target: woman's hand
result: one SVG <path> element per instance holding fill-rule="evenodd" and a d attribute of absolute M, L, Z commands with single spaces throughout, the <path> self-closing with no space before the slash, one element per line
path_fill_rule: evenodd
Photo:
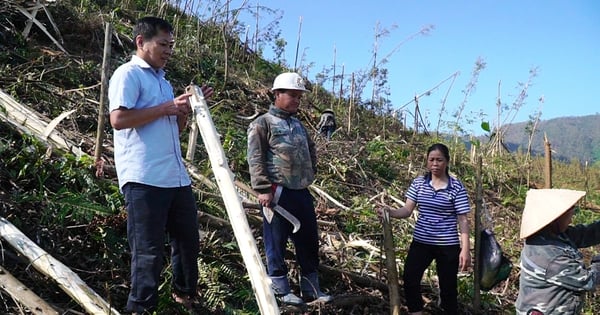
<path fill-rule="evenodd" d="M 391 208 L 386 206 L 382 206 L 380 207 L 376 207 L 375 210 L 376 213 L 379 218 L 382 219 L 384 216 L 385 211 L 387 210 L 389 214 L 389 217 L 392 217 L 392 211 L 395 210 Z"/>
<path fill-rule="evenodd" d="M 468 248 L 463 247 L 459 255 L 459 271 L 467 271 L 471 264 L 471 258 L 470 249 Z"/>

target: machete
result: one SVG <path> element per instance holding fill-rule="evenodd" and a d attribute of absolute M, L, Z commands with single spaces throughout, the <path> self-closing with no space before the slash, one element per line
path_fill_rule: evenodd
<path fill-rule="evenodd" d="M 293 225 L 293 229 L 292 233 L 296 233 L 300 228 L 301 225 L 299 220 L 297 218 L 284 208 L 280 206 L 273 203 L 272 202 L 270 209 L 271 209 L 278 213 Z M 260 203 L 256 203 L 242 202 L 242 205 L 247 208 L 249 208 L 261 210 L 264 208 L 263 207 Z"/>

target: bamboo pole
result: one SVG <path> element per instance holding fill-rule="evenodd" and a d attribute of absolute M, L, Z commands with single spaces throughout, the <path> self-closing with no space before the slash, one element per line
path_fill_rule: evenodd
<path fill-rule="evenodd" d="M 31 290 L 22 283 L 5 269 L 0 265 L 0 289 L 5 291 L 16 301 L 27 308 L 28 311 L 36 315 L 59 315 L 59 312 L 55 310 L 47 303 Z"/>
<path fill-rule="evenodd" d="M 101 77 L 101 82 L 100 101 L 98 113 L 95 154 L 94 152 L 96 167 L 96 176 L 100 178 L 103 174 L 103 161 L 101 160 L 102 146 L 104 138 L 105 113 L 108 83 L 109 78 L 112 35 L 112 27 L 111 23 L 107 22 L 105 28 L 104 50 Z"/>
<path fill-rule="evenodd" d="M 196 124 L 192 124 L 190 130 L 188 139 L 188 143 L 186 155 L 186 159 L 191 162 L 193 162 L 194 157 L 197 144 L 198 131 L 198 127 Z"/>
<path fill-rule="evenodd" d="M 31 15 L 27 10 L 17 5 L 16 9 L 29 19 L 32 22 L 37 26 L 51 39 L 54 44 L 66 54 L 69 55 L 69 54 L 62 46 L 49 32 L 44 25 L 35 18 L 35 16 Z M 43 9 L 43 4 L 42 7 Z"/>
<path fill-rule="evenodd" d="M 337 53 L 335 44 L 334 43 L 333 50 L 333 64 L 332 71 L 333 69 L 332 84 L 332 90 L 331 94 L 334 96 L 336 95 L 335 91 L 336 73 L 336 58 Z"/>
<path fill-rule="evenodd" d="M 13 97 L 0 90 L 0 119 L 5 121 L 14 126 L 21 131 L 32 135 L 45 142 L 56 146 L 72 153 L 79 158 L 86 154 L 74 143 L 64 138 L 58 131 L 47 127 L 52 125 L 43 120 L 40 114 L 24 105 L 19 104 Z"/>
<path fill-rule="evenodd" d="M 345 69 L 345 65 L 346 64 L 342 63 L 342 69 L 340 77 L 339 97 L 338 104 L 340 104 L 342 103 L 343 93 L 343 85 Z"/>
<path fill-rule="evenodd" d="M 483 206 L 482 176 L 482 158 L 480 154 L 477 157 L 476 182 L 476 197 L 475 220 L 475 252 L 474 275 L 474 284 L 473 305 L 475 314 L 479 314 L 481 301 L 480 294 L 480 279 L 481 279 L 479 262 L 480 264 L 481 232 L 481 214 Z"/>
<path fill-rule="evenodd" d="M 297 63 L 299 50 L 300 41 L 301 37 L 301 33 L 303 17 L 301 15 L 299 18 L 299 24 L 297 41 L 296 46 L 295 58 L 294 65 L 294 70 L 295 72 L 299 72 L 297 67 Z"/>
<path fill-rule="evenodd" d="M 80 277 L 61 262 L 51 256 L 26 236 L 7 220 L 0 216 L 0 236 L 8 242 L 16 251 L 28 258 L 32 266 L 39 271 L 55 280 L 61 289 L 74 299 L 79 305 L 85 309 L 87 313 L 96 315 L 104 315 L 108 314 L 119 315 L 118 311 L 114 309 L 87 285 L 82 281 Z"/>
<path fill-rule="evenodd" d="M 551 146 L 550 142 L 549 142 L 546 134 L 544 134 L 545 159 L 545 173 L 544 171 L 545 177 L 545 188 L 552 188 L 552 157 Z"/>
<path fill-rule="evenodd" d="M 389 291 L 390 315 L 400 315 L 399 283 L 398 278 L 398 271 L 395 258 L 396 257 L 392 229 L 390 221 L 390 216 L 387 207 L 384 207 L 384 214 L 382 218 L 382 222 L 384 235 L 383 240 L 386 259 L 387 276 Z M 385 192 L 381 194 L 381 203 L 385 204 L 384 198 L 385 196 Z"/>
<path fill-rule="evenodd" d="M 248 272 L 261 314 L 268 315 L 280 313 L 273 292 L 270 279 L 267 275 L 259 253 L 243 207 L 238 195 L 234 181 L 234 176 L 230 169 L 207 105 L 201 90 L 197 85 L 190 85 L 187 90 L 192 93 L 190 100 L 195 119 L 209 156 L 213 172 L 222 196 L 233 231 Z"/>
<path fill-rule="evenodd" d="M 347 130 L 348 134 L 350 134 L 352 123 L 352 112 L 354 104 L 355 83 L 355 73 L 353 72 L 351 76 L 351 83 L 350 98 L 348 110 L 348 126 Z"/>

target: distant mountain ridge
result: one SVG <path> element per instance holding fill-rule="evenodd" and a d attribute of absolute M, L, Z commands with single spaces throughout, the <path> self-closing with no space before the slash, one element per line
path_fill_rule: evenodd
<path fill-rule="evenodd" d="M 583 162 L 587 161 L 591 164 L 596 163 L 600 163 L 600 114 L 572 117 L 564 117 L 541 121 L 539 122 L 534 134 L 532 145 L 532 153 L 535 155 L 543 154 L 544 150 L 544 135 L 546 135 L 553 151 L 553 158 L 556 158 L 567 161 L 577 159 Z M 519 150 L 523 152 L 527 151 L 528 139 L 528 133 L 526 132 L 527 122 L 508 124 L 505 129 L 504 139 L 504 144 L 513 152 Z"/>

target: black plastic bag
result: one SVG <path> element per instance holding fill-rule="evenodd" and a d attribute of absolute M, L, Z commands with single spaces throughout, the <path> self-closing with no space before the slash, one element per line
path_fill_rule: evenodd
<path fill-rule="evenodd" d="M 492 231 L 486 229 L 481 231 L 481 237 L 480 256 L 478 262 L 480 281 L 480 288 L 485 291 L 489 291 L 502 281 L 508 278 L 512 268 L 512 264 L 510 260 L 504 256 L 501 248 Z"/>

